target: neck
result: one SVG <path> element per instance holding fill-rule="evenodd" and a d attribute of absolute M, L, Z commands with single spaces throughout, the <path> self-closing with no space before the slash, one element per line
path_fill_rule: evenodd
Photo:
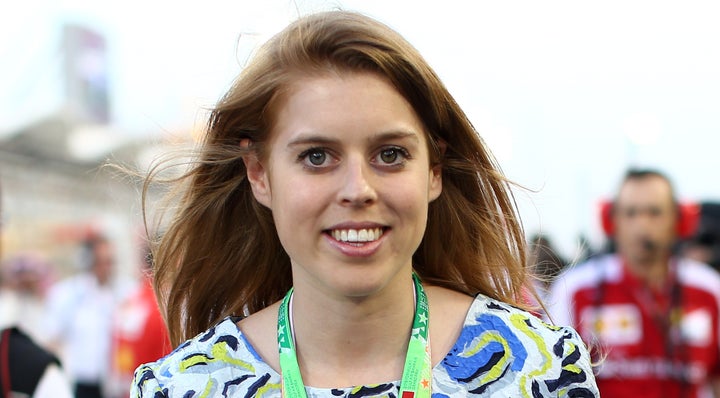
<path fill-rule="evenodd" d="M 633 274 L 652 288 L 661 288 L 665 285 L 668 278 L 669 270 L 669 256 L 661 256 L 663 257 L 644 262 L 631 261 L 626 259 L 626 263 Z"/>
<path fill-rule="evenodd" d="M 409 277 L 395 286 L 389 286 L 373 296 L 358 298 L 347 298 L 329 297 L 318 291 L 297 286 L 293 298 L 293 322 L 298 360 L 305 384 L 317 387 L 334 387 L 364 385 L 399 380 L 402 373 L 414 312 L 415 303 L 412 282 Z"/>

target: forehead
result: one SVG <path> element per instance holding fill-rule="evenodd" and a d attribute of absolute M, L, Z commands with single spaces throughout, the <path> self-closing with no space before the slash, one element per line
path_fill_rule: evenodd
<path fill-rule="evenodd" d="M 624 182 L 617 197 L 617 204 L 621 206 L 670 206 L 674 203 L 672 189 L 668 181 L 661 177 L 657 176 L 648 176 L 644 177 L 631 179 Z"/>
<path fill-rule="evenodd" d="M 296 75 L 292 82 L 288 83 L 278 94 L 269 110 L 271 140 L 275 140 L 278 134 L 284 135 L 304 132 L 329 133 L 350 129 L 357 133 L 378 133 L 390 130 L 397 131 L 410 131 L 418 134 L 421 140 L 425 138 L 427 133 L 422 120 L 413 107 L 387 78 L 377 73 L 369 71 L 331 70 Z"/>
<path fill-rule="evenodd" d="M 113 245 L 108 241 L 99 241 L 93 245 L 92 249 L 96 256 L 109 255 L 111 255 L 113 251 Z"/>
<path fill-rule="evenodd" d="M 386 77 L 379 73 L 371 71 L 332 68 L 306 71 L 297 71 L 289 75 L 288 81 L 280 91 L 275 103 L 281 110 L 300 100 L 309 102 L 316 101 L 321 102 L 334 99 L 339 100 L 352 99 L 360 95 L 369 96 L 380 96 L 374 100 L 400 101 L 414 112 L 411 106 L 393 84 Z M 349 90 L 353 95 L 347 96 Z"/>

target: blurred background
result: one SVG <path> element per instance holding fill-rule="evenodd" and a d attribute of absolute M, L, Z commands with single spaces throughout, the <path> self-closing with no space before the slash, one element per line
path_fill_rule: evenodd
<path fill-rule="evenodd" d="M 599 222 L 598 202 L 611 196 L 628 166 L 657 167 L 670 174 L 683 201 L 717 201 L 720 197 L 718 144 L 720 137 L 720 3 L 709 1 L 498 2 L 438 1 L 210 0 L 206 2 L 26 0 L 0 12 L 0 177 L 3 189 L 3 255 L 37 249 L 52 260 L 58 275 L 71 274 L 77 269 L 75 244 L 92 231 L 103 231 L 117 246 L 118 273 L 132 274 L 136 268 L 136 248 L 142 228 L 139 182 L 98 167 L 111 158 L 143 170 L 170 146 L 191 145 L 204 126 L 206 111 L 223 94 L 258 45 L 299 15 L 331 8 L 358 10 L 388 23 L 413 43 L 436 70 L 494 152 L 506 175 L 520 186 L 515 192 L 527 234 L 549 236 L 565 258 L 578 257 L 581 242 L 598 248 L 604 241 Z"/>

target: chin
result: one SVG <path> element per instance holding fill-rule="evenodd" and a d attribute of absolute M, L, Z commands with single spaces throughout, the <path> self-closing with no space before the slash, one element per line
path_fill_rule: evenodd
<path fill-rule="evenodd" d="M 392 276 L 383 274 L 379 274 L 368 271 L 362 271 L 364 272 L 357 273 L 345 274 L 342 280 L 337 280 L 337 288 L 344 295 L 348 297 L 356 297 L 358 298 L 371 296 L 380 292 L 391 284 L 392 284 Z"/>
<path fill-rule="evenodd" d="M 371 296 L 382 290 L 383 284 L 379 283 L 375 283 L 365 280 L 358 280 L 345 283 L 338 289 L 344 296 L 350 297 L 354 297 L 359 298 Z"/>
<path fill-rule="evenodd" d="M 634 264 L 641 265 L 651 265 L 655 263 L 658 259 L 656 255 L 652 254 L 648 254 L 642 253 L 644 254 L 639 254 L 632 256 L 628 256 L 628 260 L 629 258 Z"/>

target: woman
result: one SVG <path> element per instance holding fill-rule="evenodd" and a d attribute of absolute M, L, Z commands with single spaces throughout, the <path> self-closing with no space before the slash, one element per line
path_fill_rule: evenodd
<path fill-rule="evenodd" d="M 526 279 L 523 236 L 506 179 L 458 105 L 416 50 L 391 29 L 363 15 L 337 11 L 303 17 L 266 43 L 212 113 L 198 160 L 183 176 L 183 197 L 157 248 L 155 284 L 175 346 L 184 341 L 170 356 L 137 369 L 132 396 L 316 396 L 470 396 L 598 396 L 585 347 L 572 329 L 550 327 L 516 306 L 521 305 Z"/>

